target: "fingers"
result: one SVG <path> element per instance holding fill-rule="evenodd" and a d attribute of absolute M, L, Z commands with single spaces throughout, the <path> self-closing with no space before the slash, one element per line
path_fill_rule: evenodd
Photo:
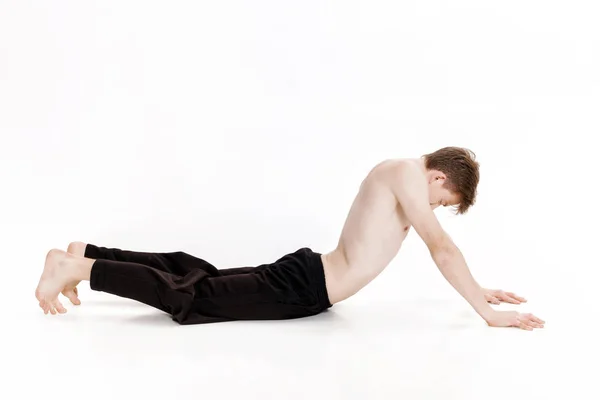
<path fill-rule="evenodd" d="M 496 297 L 492 295 L 488 294 L 485 294 L 484 296 L 487 302 L 493 304 L 500 304 L 500 300 Z"/>
<path fill-rule="evenodd" d="M 521 314 L 518 318 L 520 325 L 523 329 L 532 330 L 535 328 L 543 328 L 544 326 L 544 321 L 536 317 L 531 314 Z"/>
<path fill-rule="evenodd" d="M 534 323 L 528 320 L 524 320 L 526 321 L 521 321 L 521 325 L 525 328 L 522 329 L 530 330 L 534 330 L 532 329 L 537 328 Z"/>
<path fill-rule="evenodd" d="M 500 300 L 500 301 L 512 304 L 520 304 L 527 301 L 526 299 L 520 296 L 518 296 L 511 292 L 506 292 L 499 290 L 493 292 L 493 296 L 494 296 Z"/>
<path fill-rule="evenodd" d="M 486 294 L 487 295 L 493 296 L 499 299 L 500 301 L 513 304 L 518 304 L 523 303 L 528 301 L 526 299 L 511 292 L 507 292 L 500 290 L 488 290 Z"/>
<path fill-rule="evenodd" d="M 496 295 L 499 299 L 507 303 L 516 304 L 520 304 L 521 302 L 521 301 L 508 295 L 508 293 L 503 293 L 503 292 Z"/>
<path fill-rule="evenodd" d="M 532 320 L 538 323 L 543 325 L 544 323 L 545 325 L 545 321 L 541 319 L 530 314 L 528 315 L 531 315 Z"/>
<path fill-rule="evenodd" d="M 546 322 L 530 313 L 529 314 L 525 314 L 530 324 L 534 326 L 534 327 L 543 328 L 545 323 Z"/>
<path fill-rule="evenodd" d="M 527 300 L 526 299 L 511 292 L 506 292 L 505 294 L 511 298 L 516 300 L 520 302 L 527 302 Z"/>
<path fill-rule="evenodd" d="M 519 328 L 525 330 L 532 331 L 533 329 L 534 328 L 522 322 L 519 324 Z"/>

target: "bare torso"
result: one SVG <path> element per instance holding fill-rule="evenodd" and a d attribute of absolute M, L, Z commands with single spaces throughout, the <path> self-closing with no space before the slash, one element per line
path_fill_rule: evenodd
<path fill-rule="evenodd" d="M 333 251 L 322 256 L 329 299 L 332 305 L 353 295 L 379 275 L 397 254 L 410 228 L 407 218 L 391 189 L 392 169 L 397 163 L 418 161 L 411 159 L 386 160 L 375 166 L 363 181 L 351 207 L 342 231 L 337 248 Z"/>

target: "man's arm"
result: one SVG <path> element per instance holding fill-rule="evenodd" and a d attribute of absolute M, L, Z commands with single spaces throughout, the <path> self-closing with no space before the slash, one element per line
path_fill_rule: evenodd
<path fill-rule="evenodd" d="M 490 321 L 496 311 L 489 306 L 482 290 L 471 274 L 461 252 L 444 230 L 432 210 L 429 201 L 428 185 L 421 170 L 415 165 L 404 163 L 394 167 L 391 185 L 393 192 L 414 229 L 426 244 L 435 263 L 440 271 L 447 280 L 486 322 Z"/>

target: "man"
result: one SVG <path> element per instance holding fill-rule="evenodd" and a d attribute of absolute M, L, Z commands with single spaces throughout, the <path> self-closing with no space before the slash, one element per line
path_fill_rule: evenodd
<path fill-rule="evenodd" d="M 479 164 L 470 150 L 457 147 L 446 147 L 416 159 L 387 160 L 375 166 L 363 181 L 349 212 L 336 249 L 326 254 L 317 253 L 308 248 L 302 248 L 271 263 L 250 267 L 218 269 L 206 261 L 183 252 L 155 253 L 136 252 L 76 242 L 70 244 L 67 252 L 53 248 L 47 255 L 45 265 L 35 296 L 46 315 L 67 312 L 58 299 L 59 292 L 69 298 L 73 304 L 80 304 L 76 287 L 80 280 L 89 280 L 91 289 L 139 301 L 169 313 L 173 320 L 181 324 L 192 324 L 235 320 L 299 318 L 317 314 L 352 296 L 381 273 L 397 254 L 411 225 L 426 244 L 434 261 L 445 278 L 488 324 L 495 327 L 516 327 L 527 330 L 544 327 L 544 321 L 530 314 L 523 314 L 513 311 L 496 311 L 488 304 L 504 302 L 518 304 L 527 300 L 511 293 L 481 288 L 473 278 L 460 251 L 442 228 L 433 211 L 438 206 L 452 206 L 462 215 L 474 204 L 479 180 Z"/>

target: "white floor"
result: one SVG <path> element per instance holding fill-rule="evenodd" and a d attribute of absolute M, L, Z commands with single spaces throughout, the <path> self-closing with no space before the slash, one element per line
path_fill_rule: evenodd
<path fill-rule="evenodd" d="M 133 301 L 91 291 L 88 284 L 82 284 L 80 307 L 68 306 L 68 314 L 58 316 L 45 315 L 37 308 L 33 294 L 35 275 L 28 272 L 26 284 L 19 284 L 7 293 L 14 297 L 5 305 L 2 359 L 4 380 L 0 388 L 1 399 L 171 399 L 188 398 L 243 399 L 537 399 L 555 395 L 567 399 L 597 399 L 597 368 L 596 315 L 587 315 L 572 305 L 582 294 L 568 288 L 551 295 L 561 282 L 544 282 L 547 290 L 534 293 L 537 298 L 522 306 L 542 316 L 548 323 L 544 330 L 529 332 L 512 329 L 487 328 L 455 295 L 410 297 L 402 293 L 392 294 L 391 300 L 375 300 L 371 297 L 358 295 L 315 317 L 285 321 L 232 322 L 180 327 L 163 313 Z"/>

